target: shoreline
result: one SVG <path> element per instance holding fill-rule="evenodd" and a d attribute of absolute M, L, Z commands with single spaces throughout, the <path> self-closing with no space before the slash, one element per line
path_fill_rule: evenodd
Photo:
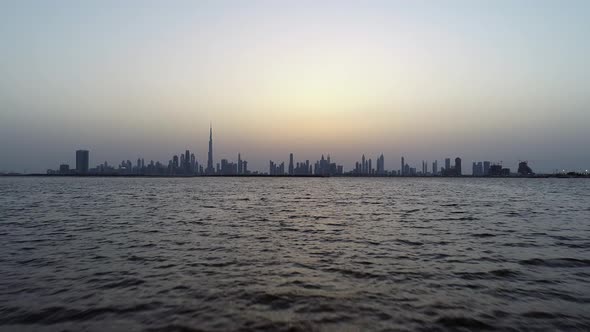
<path fill-rule="evenodd" d="M 291 175 L 248 174 L 234 175 L 181 175 L 135 174 L 54 174 L 32 173 L 28 174 L 18 173 L 7 173 L 5 174 L 0 174 L 0 177 L 68 177 L 93 178 L 97 177 L 116 178 L 217 178 L 221 177 L 236 178 L 433 178 L 431 179 L 442 178 L 469 179 L 469 178 L 502 179 L 538 179 L 553 178 L 568 179 L 573 178 L 590 179 L 590 175 L 545 174 L 541 174 L 529 176 L 473 176 L 469 175 L 455 176 L 431 176 L 381 175 Z"/>

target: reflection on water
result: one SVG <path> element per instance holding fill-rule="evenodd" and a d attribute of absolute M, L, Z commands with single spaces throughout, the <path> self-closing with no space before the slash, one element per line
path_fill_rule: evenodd
<path fill-rule="evenodd" d="M 578 180 L 538 179 L 489 179 L 227 178 L 153 179 L 111 178 L 0 178 L 0 330 L 179 330 L 183 331 L 272 330 L 326 330 L 539 329 L 590 329 L 590 181 Z"/>

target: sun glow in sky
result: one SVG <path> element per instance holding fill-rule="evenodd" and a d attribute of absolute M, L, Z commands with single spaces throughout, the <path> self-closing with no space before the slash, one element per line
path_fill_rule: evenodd
<path fill-rule="evenodd" d="M 321 153 L 330 153 L 348 169 L 364 152 L 374 158 L 383 151 L 388 169 L 396 168 L 402 153 L 412 162 L 460 156 L 469 164 L 473 160 L 511 161 L 531 159 L 531 166 L 548 171 L 557 168 L 587 168 L 590 114 L 590 44 L 587 39 L 590 28 L 590 3 L 586 1 L 443 1 L 65 1 L 7 1 L 0 4 L 0 171 L 44 170 L 65 161 L 73 164 L 73 150 L 83 147 L 91 150 L 92 165 L 107 160 L 112 163 L 139 157 L 164 161 L 187 148 L 196 151 L 198 160 L 206 160 L 208 122 L 214 122 L 216 155 L 234 159 L 239 150 L 255 169 L 265 170 L 268 159 L 286 160 L 290 151 L 299 159 L 317 159 Z"/>

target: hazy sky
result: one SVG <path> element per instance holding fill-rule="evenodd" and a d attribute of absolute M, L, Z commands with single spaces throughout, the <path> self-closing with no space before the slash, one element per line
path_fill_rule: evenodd
<path fill-rule="evenodd" d="M 213 121 L 216 158 L 234 158 L 240 151 L 253 169 L 267 170 L 268 159 L 288 161 L 288 152 L 295 152 L 295 160 L 315 159 L 328 152 L 348 170 L 363 152 L 374 159 L 383 151 L 388 169 L 397 168 L 402 154 L 417 167 L 421 161 L 461 156 L 468 171 L 473 160 L 503 161 L 512 168 L 519 159 L 528 160 L 533 169 L 549 171 L 555 168 L 590 168 L 590 1 L 499 1 L 149 1 L 4 1 L 0 2 L 0 171 L 44 171 L 66 161 L 73 166 L 77 147 L 91 150 L 91 166 L 106 160 L 113 164 L 140 156 L 164 162 L 187 148 L 196 151 L 198 161 L 206 161 L 209 121 Z"/>

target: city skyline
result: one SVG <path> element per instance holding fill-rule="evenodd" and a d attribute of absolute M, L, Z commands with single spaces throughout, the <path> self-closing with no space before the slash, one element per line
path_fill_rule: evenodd
<path fill-rule="evenodd" d="M 590 2 L 573 0 L 564 4 L 548 0 L 516 2 L 501 0 L 489 4 L 464 0 L 444 0 L 434 3 L 410 1 L 326 1 L 294 3 L 280 1 L 148 2 L 131 0 L 124 3 L 109 1 L 85 3 L 67 0 L 50 3 L 19 1 L 2 3 L 0 13 L 0 124 L 0 171 L 42 171 L 71 158 L 71 151 L 81 148 L 89 149 L 97 159 L 120 160 L 134 154 L 165 161 L 179 147 L 193 151 L 201 159 L 207 156 L 207 121 L 216 125 L 215 158 L 234 158 L 236 151 L 248 156 L 252 169 L 267 169 L 268 159 L 285 161 L 284 152 L 293 152 L 298 158 L 314 160 L 328 152 L 348 168 L 364 153 L 375 160 L 383 152 L 389 169 L 402 154 L 420 170 L 421 162 L 459 155 L 465 160 L 464 170 L 471 169 L 470 161 L 501 161 L 515 169 L 519 160 L 529 160 L 536 170 L 548 172 L 558 169 L 583 169 L 590 166 L 590 156 L 586 151 L 589 133 L 590 43 L 586 42 L 589 25 Z"/>
<path fill-rule="evenodd" d="M 61 163 L 57 169 L 48 168 L 46 174 L 73 175 L 99 174 L 106 175 L 118 174 L 123 175 L 200 176 L 215 175 L 294 175 L 305 176 L 309 175 L 324 176 L 442 176 L 452 177 L 469 175 L 474 176 L 490 176 L 531 175 L 535 174 L 526 160 L 518 161 L 518 168 L 512 168 L 501 161 L 472 161 L 471 173 L 463 168 L 464 162 L 461 157 L 455 157 L 453 163 L 450 157 L 444 158 L 444 165 L 439 167 L 436 158 L 432 163 L 429 171 L 429 160 L 421 160 L 421 169 L 403 156 L 400 159 L 399 169 L 386 167 L 385 158 L 383 153 L 377 156 L 373 164 L 373 158 L 364 154 L 349 168 L 331 158 L 330 154 L 322 154 L 318 160 L 296 160 L 292 152 L 288 154 L 288 161 L 270 159 L 266 170 L 248 168 L 248 161 L 242 158 L 240 151 L 235 162 L 230 158 L 220 158 L 218 163 L 214 158 L 213 137 L 213 128 L 210 122 L 208 149 L 206 163 L 187 148 L 183 153 L 172 155 L 168 162 L 152 159 L 146 162 L 145 158 L 138 156 L 135 166 L 130 159 L 123 159 L 119 164 L 106 161 L 98 163 L 93 169 L 89 167 L 91 160 L 89 156 L 89 150 L 77 149 L 75 156 L 75 168 L 66 162 Z M 549 174 L 566 173 L 571 171 L 587 174 L 588 169 L 574 170 L 556 169 L 551 172 L 539 172 L 539 174 Z"/>
<path fill-rule="evenodd" d="M 449 157 L 426 159 L 406 158 L 407 154 L 401 155 L 401 166 L 396 168 L 395 157 L 390 156 L 387 164 L 384 152 L 371 155 L 362 152 L 359 160 L 331 162 L 331 153 L 322 153 L 320 158 L 315 162 L 313 157 L 300 160 L 294 160 L 294 152 L 289 152 L 285 154 L 288 158 L 278 157 L 267 159 L 265 167 L 250 166 L 247 173 L 242 171 L 249 161 L 242 160 L 240 150 L 233 155 L 223 154 L 216 162 L 213 144 L 213 127 L 210 121 L 208 144 L 206 157 L 197 157 L 202 155 L 188 148 L 182 153 L 173 155 L 169 160 L 149 159 L 147 163 L 143 156 L 137 156 L 137 161 L 135 165 L 128 159 L 123 158 L 120 163 L 114 162 L 108 158 L 93 160 L 88 157 L 90 149 L 77 147 L 73 164 L 66 159 L 61 161 L 58 168 L 48 167 L 40 171 L 30 171 L 26 168 L 21 171 L 15 170 L 4 171 L 0 168 L 0 173 L 7 173 L 38 174 L 47 172 L 56 173 L 62 171 L 82 174 L 87 173 L 89 169 L 97 170 L 106 167 L 113 172 L 125 168 L 143 168 L 147 165 L 165 168 L 171 166 L 180 170 L 187 169 L 187 175 L 226 175 L 243 174 L 298 175 L 369 175 L 373 176 L 388 175 L 414 176 L 419 175 L 437 175 L 448 176 L 467 175 L 482 176 L 489 175 L 490 166 L 496 165 L 514 173 L 522 167 L 522 162 L 529 163 L 527 159 L 506 162 L 500 159 L 496 160 L 485 158 L 464 163 L 461 157 Z M 532 164 L 540 174 L 550 174 L 571 172 L 588 173 L 588 167 L 567 168 L 557 167 L 550 170 L 539 169 L 533 159 Z M 182 172 L 171 172 L 164 175 L 183 175 Z M 466 168 L 461 165 L 471 165 L 471 168 Z M 260 161 L 250 164 L 261 165 Z M 437 165 L 439 161 L 444 162 L 441 166 Z M 82 167 L 85 171 L 80 171 L 80 163 Z M 326 156 L 326 165 L 323 164 Z M 35 165 L 30 168 L 35 170 Z M 458 162 L 459 168 L 455 168 Z"/>

